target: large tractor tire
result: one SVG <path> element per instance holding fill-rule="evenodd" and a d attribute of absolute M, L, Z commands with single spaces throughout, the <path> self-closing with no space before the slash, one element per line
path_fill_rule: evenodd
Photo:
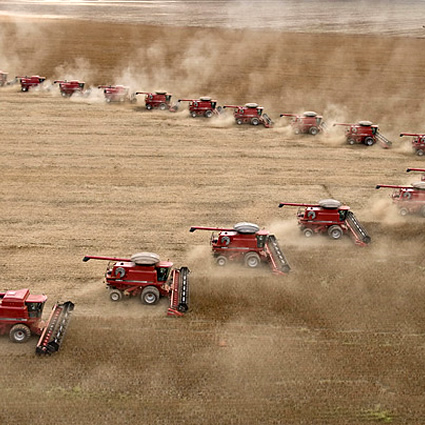
<path fill-rule="evenodd" d="M 245 255 L 244 260 L 245 265 L 250 268 L 257 268 L 260 266 L 261 262 L 261 260 L 258 254 L 254 252 L 250 252 Z"/>
<path fill-rule="evenodd" d="M 9 333 L 9 337 L 12 342 L 17 343 L 24 343 L 28 341 L 31 335 L 31 332 L 27 325 L 21 324 L 15 324 L 11 329 Z"/>
<path fill-rule="evenodd" d="M 364 144 L 367 146 L 371 146 L 375 143 L 373 138 L 369 137 L 366 137 L 364 141 Z"/>
<path fill-rule="evenodd" d="M 331 239 L 338 240 L 342 238 L 343 232 L 340 226 L 336 225 L 333 225 L 329 227 L 328 231 L 328 235 L 329 235 Z"/>
<path fill-rule="evenodd" d="M 311 135 L 315 136 L 317 135 L 319 131 L 317 127 L 313 126 L 309 129 L 310 136 Z"/>
<path fill-rule="evenodd" d="M 160 293 L 158 289 L 153 286 L 149 286 L 144 288 L 141 294 L 141 300 L 143 304 L 150 305 L 154 305 L 158 303 L 160 298 Z"/>

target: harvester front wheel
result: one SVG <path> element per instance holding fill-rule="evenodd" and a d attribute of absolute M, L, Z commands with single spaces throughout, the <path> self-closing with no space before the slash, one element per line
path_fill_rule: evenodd
<path fill-rule="evenodd" d="M 204 115 L 205 115 L 206 118 L 211 118 L 213 114 L 214 113 L 210 110 L 207 110 Z"/>
<path fill-rule="evenodd" d="M 115 290 L 111 290 L 109 296 L 111 301 L 116 302 L 121 301 L 123 297 L 123 295 L 121 291 L 119 290 L 113 289 Z"/>
<path fill-rule="evenodd" d="M 167 109 L 167 105 L 165 103 L 161 103 L 159 106 L 159 109 L 163 111 Z"/>
<path fill-rule="evenodd" d="M 364 144 L 367 146 L 371 146 L 375 143 L 374 142 L 373 138 L 369 137 L 367 137 L 366 139 L 365 137 Z"/>
<path fill-rule="evenodd" d="M 309 133 L 314 136 L 318 134 L 319 131 L 317 127 L 314 126 L 309 129 Z"/>
<path fill-rule="evenodd" d="M 314 233 L 312 229 L 307 228 L 303 230 L 303 233 L 306 238 L 310 238 L 313 237 Z"/>
<path fill-rule="evenodd" d="M 221 267 L 227 266 L 226 265 L 228 260 L 226 260 L 228 259 L 224 256 L 221 255 L 216 258 L 216 264 Z"/>
<path fill-rule="evenodd" d="M 254 252 L 250 252 L 245 255 L 244 261 L 246 266 L 250 268 L 258 268 L 261 262 L 260 258 L 258 254 Z"/>
<path fill-rule="evenodd" d="M 26 325 L 20 324 L 15 324 L 11 329 L 9 335 L 10 340 L 15 343 L 23 343 L 28 341 L 31 335 L 31 331 L 30 330 Z"/>
<path fill-rule="evenodd" d="M 150 305 L 154 305 L 158 303 L 160 296 L 159 290 L 155 287 L 153 286 L 149 286 L 145 288 L 144 288 L 141 295 L 141 300 L 143 304 Z"/>
<path fill-rule="evenodd" d="M 328 234 L 331 238 L 332 239 L 337 240 L 341 238 L 343 234 L 343 233 L 342 229 L 337 225 L 332 225 L 334 226 L 330 226 L 328 230 Z"/>
<path fill-rule="evenodd" d="M 251 123 L 251 124 L 255 126 L 259 125 L 260 122 L 259 119 L 256 118 L 252 118 Z"/>

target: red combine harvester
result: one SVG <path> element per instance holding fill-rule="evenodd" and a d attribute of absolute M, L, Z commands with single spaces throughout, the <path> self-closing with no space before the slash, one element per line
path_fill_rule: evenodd
<path fill-rule="evenodd" d="M 377 185 L 375 189 L 384 188 L 390 188 L 394 189 L 391 197 L 394 204 L 399 208 L 399 212 L 401 216 L 405 216 L 409 214 L 418 214 L 425 218 L 425 181 L 421 181 L 419 182 L 413 183 L 409 186 L 393 185 Z"/>
<path fill-rule="evenodd" d="M 348 206 L 342 205 L 339 201 L 332 199 L 326 199 L 318 201 L 318 204 L 292 203 L 280 203 L 279 208 L 286 206 L 295 206 L 300 207 L 297 213 L 298 224 L 305 237 L 311 237 L 315 234 L 328 234 L 331 239 L 338 240 L 345 234 L 351 235 L 356 245 L 364 246 L 370 243 L 371 239 L 364 228 L 360 224 L 353 213 Z"/>
<path fill-rule="evenodd" d="M 108 103 L 117 102 L 123 102 L 128 101 L 132 103 L 136 101 L 136 98 L 130 94 L 130 88 L 126 86 L 120 85 L 100 85 L 97 89 L 103 89 L 106 102 Z"/>
<path fill-rule="evenodd" d="M 405 171 L 407 172 L 411 172 L 412 171 L 417 172 L 421 172 L 423 173 L 420 180 L 425 181 L 425 169 L 421 168 L 409 168 Z"/>
<path fill-rule="evenodd" d="M 189 102 L 189 109 L 190 115 L 194 118 L 201 116 L 203 116 L 207 118 L 211 118 L 214 114 L 217 115 L 221 112 L 222 108 L 219 106 L 217 106 L 217 100 L 210 99 L 211 97 L 204 96 L 197 99 L 179 99 L 177 103 L 184 102 Z"/>
<path fill-rule="evenodd" d="M 21 90 L 22 92 L 26 92 L 31 88 L 36 87 L 43 83 L 46 79 L 45 77 L 35 76 L 27 77 L 21 77 L 17 76 L 16 78 L 15 76 L 15 81 L 19 81 L 21 85 Z"/>
<path fill-rule="evenodd" d="M 390 148 L 392 144 L 389 140 L 382 135 L 378 130 L 378 126 L 369 121 L 360 121 L 356 124 L 336 123 L 332 125 L 346 126 L 349 127 L 346 131 L 346 135 L 345 135 L 347 143 L 351 145 L 358 144 L 364 144 L 367 146 L 371 146 L 378 142 L 380 143 L 381 147 L 386 148 Z"/>
<path fill-rule="evenodd" d="M 211 239 L 212 252 L 217 265 L 224 266 L 230 261 L 243 262 L 248 268 L 255 268 L 259 267 L 261 263 L 267 263 L 272 269 L 275 274 L 286 274 L 290 272 L 290 267 L 274 235 L 265 230 L 260 230 L 256 224 L 242 222 L 237 224 L 232 228 L 202 227 L 194 226 L 190 228 L 190 232 L 197 230 L 219 231 L 217 238 L 213 232 Z"/>
<path fill-rule="evenodd" d="M 280 114 L 280 117 L 292 117 L 290 124 L 295 134 L 309 134 L 314 136 L 321 132 L 325 130 L 326 125 L 324 121 L 322 116 L 317 115 L 317 113 L 313 111 L 306 111 L 301 115 L 286 113 Z"/>
<path fill-rule="evenodd" d="M 168 309 L 168 315 L 177 316 L 181 316 L 188 310 L 189 294 L 189 285 L 188 276 L 190 271 L 186 266 L 179 269 L 173 268 L 173 263 L 166 261 L 160 261 L 158 254 L 146 252 L 136 254 L 132 255 L 130 259 L 122 258 L 91 256 L 84 257 L 83 261 L 85 262 L 91 259 L 110 261 L 106 269 L 105 279 L 111 301 L 118 302 L 125 296 L 140 296 L 141 301 L 147 305 L 153 305 L 158 303 L 160 297 L 170 297 L 170 306 Z"/>
<path fill-rule="evenodd" d="M 69 81 L 65 80 L 56 80 L 55 79 L 54 84 L 59 84 L 59 88 L 60 92 L 63 97 L 69 97 L 73 95 L 75 93 L 83 94 L 84 90 L 85 82 L 81 82 L 76 80 Z"/>
<path fill-rule="evenodd" d="M 168 93 L 165 91 L 156 91 L 155 93 L 139 91 L 134 94 L 139 95 L 145 94 L 145 103 L 146 109 L 150 110 L 155 109 L 164 110 L 168 110 L 171 112 L 177 111 L 178 105 L 172 105 L 171 100 L 172 94 Z"/>
<path fill-rule="evenodd" d="M 0 87 L 2 87 L 6 85 L 7 85 L 7 81 L 8 73 L 3 71 L 0 71 Z"/>
<path fill-rule="evenodd" d="M 19 343 L 27 342 L 32 334 L 40 335 L 36 348 L 36 354 L 51 354 L 58 351 L 63 340 L 74 306 L 72 302 L 59 303 L 55 304 L 47 322 L 42 321 L 42 315 L 47 297 L 44 295 L 31 295 L 29 289 L 21 289 L 21 290 L 2 292 L 0 294 L 0 334 L 9 333 L 9 337 L 12 342 Z"/>
<path fill-rule="evenodd" d="M 224 105 L 223 108 L 234 108 L 234 116 L 235 120 L 238 125 L 247 124 L 251 124 L 255 126 L 261 124 L 265 126 L 263 127 L 269 128 L 273 126 L 273 122 L 269 116 L 265 113 L 263 113 L 264 108 L 259 106 L 257 103 L 248 103 L 243 106 L 231 105 Z"/>
<path fill-rule="evenodd" d="M 417 156 L 423 156 L 425 153 L 425 134 L 423 133 L 402 133 L 401 132 L 400 137 L 407 136 L 411 136 L 413 137 L 411 141 L 412 147 Z"/>

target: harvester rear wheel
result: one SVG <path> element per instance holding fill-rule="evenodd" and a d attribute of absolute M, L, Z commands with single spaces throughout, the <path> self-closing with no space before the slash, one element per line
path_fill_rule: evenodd
<path fill-rule="evenodd" d="M 119 290 L 113 289 L 115 290 L 111 290 L 109 296 L 111 301 L 116 302 L 121 301 L 123 297 L 123 293 Z"/>
<path fill-rule="evenodd" d="M 425 152 L 423 150 L 419 149 L 418 149 L 416 153 L 418 156 L 423 156 Z"/>
<path fill-rule="evenodd" d="M 192 118 L 196 118 L 197 116 L 197 114 L 194 110 L 192 113 L 191 111 L 191 116 Z"/>
<path fill-rule="evenodd" d="M 364 144 L 367 146 L 372 146 L 374 143 L 374 139 L 370 137 L 366 137 L 364 141 Z"/>
<path fill-rule="evenodd" d="M 310 238 L 313 237 L 314 233 L 312 229 L 306 228 L 303 231 L 303 233 L 306 238 Z"/>
<path fill-rule="evenodd" d="M 244 261 L 246 266 L 250 268 L 258 268 L 261 262 L 260 258 L 258 254 L 254 252 L 250 252 L 245 255 Z"/>
<path fill-rule="evenodd" d="M 409 215 L 408 214 L 408 210 L 406 208 L 402 208 L 399 210 L 399 214 L 404 217 L 405 216 Z"/>
<path fill-rule="evenodd" d="M 167 109 L 167 105 L 165 103 L 161 103 L 159 106 L 159 109 L 163 111 Z"/>
<path fill-rule="evenodd" d="M 423 217 L 425 217 L 425 206 L 423 206 L 420 211 L 420 215 Z"/>
<path fill-rule="evenodd" d="M 147 104 L 146 107 L 147 110 L 151 110 L 152 109 L 152 105 L 151 104 Z"/>
<path fill-rule="evenodd" d="M 159 300 L 160 296 L 159 290 L 156 287 L 152 286 L 148 286 L 143 289 L 141 296 L 141 300 L 144 304 L 151 305 L 157 304 Z"/>
<path fill-rule="evenodd" d="M 217 257 L 215 261 L 218 266 L 222 267 L 226 266 L 227 262 L 228 261 L 226 257 L 222 255 L 221 255 Z"/>
<path fill-rule="evenodd" d="M 22 324 L 15 324 L 11 329 L 9 335 L 10 340 L 15 343 L 22 343 L 27 342 L 31 335 L 31 331 L 30 330 L 26 325 Z"/>
<path fill-rule="evenodd" d="M 237 119 L 236 122 L 238 125 L 242 125 L 243 124 L 243 120 L 241 119 Z"/>
<path fill-rule="evenodd" d="M 347 140 L 347 141 L 349 145 L 354 145 L 355 144 L 355 140 L 351 138 Z"/>
<path fill-rule="evenodd" d="M 331 239 L 337 240 L 341 238 L 343 234 L 343 232 L 341 228 L 337 225 L 332 225 L 334 226 L 330 226 L 328 230 L 328 235 L 329 235 Z"/>
<path fill-rule="evenodd" d="M 309 133 L 314 136 L 318 134 L 319 131 L 317 127 L 314 126 L 309 129 Z"/>

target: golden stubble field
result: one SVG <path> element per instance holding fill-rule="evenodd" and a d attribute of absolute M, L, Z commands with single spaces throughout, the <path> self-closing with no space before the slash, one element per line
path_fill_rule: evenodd
<path fill-rule="evenodd" d="M 423 131 L 424 40 L 199 29 L 150 27 L 64 21 L 3 21 L 0 32 L 0 66 L 14 75 L 41 73 L 49 79 L 78 78 L 93 86 L 106 83 L 130 84 L 134 90 L 168 89 L 178 98 L 210 94 L 222 103 L 260 102 L 277 123 L 273 129 L 236 126 L 228 115 L 215 120 L 191 119 L 184 107 L 176 114 L 145 111 L 141 97 L 137 104 L 106 105 L 95 89 L 89 98 L 62 99 L 55 90 L 21 93 L 16 85 L 0 90 L 1 187 L 1 289 L 27 288 L 49 296 L 47 309 L 58 299 L 75 301 L 76 309 L 61 352 L 47 359 L 34 356 L 35 339 L 25 346 L 10 344 L 6 335 L 0 339 L 0 423 L 13 425 L 30 421 L 80 424 L 175 423 L 197 424 L 422 423 L 424 419 L 424 219 L 419 217 L 400 218 L 389 202 L 389 191 L 373 189 L 377 183 L 407 183 L 419 179 L 405 173 L 405 168 L 425 166 L 397 136 L 402 131 Z M 136 298 L 112 305 L 102 282 L 106 263 L 81 261 L 85 254 L 123 256 L 146 250 L 191 268 L 191 311 L 182 319 L 166 318 L 166 301 L 151 309 L 141 305 Z M 208 232 L 188 233 L 191 225 L 228 226 L 240 221 L 251 221 L 275 232 L 292 268 L 291 275 L 276 278 L 266 268 L 250 273 L 240 266 L 218 271 L 211 263 Z M 333 197 L 350 205 L 373 239 L 369 248 L 358 248 L 348 239 L 335 243 L 325 238 L 305 241 L 297 230 L 294 208 L 276 208 L 280 201 L 308 202 Z M 392 150 L 343 145 L 342 130 L 315 138 L 294 137 L 278 116 L 282 112 L 301 112 L 308 108 L 324 114 L 328 122 L 368 119 L 379 123 L 383 133 L 395 141 Z"/>

